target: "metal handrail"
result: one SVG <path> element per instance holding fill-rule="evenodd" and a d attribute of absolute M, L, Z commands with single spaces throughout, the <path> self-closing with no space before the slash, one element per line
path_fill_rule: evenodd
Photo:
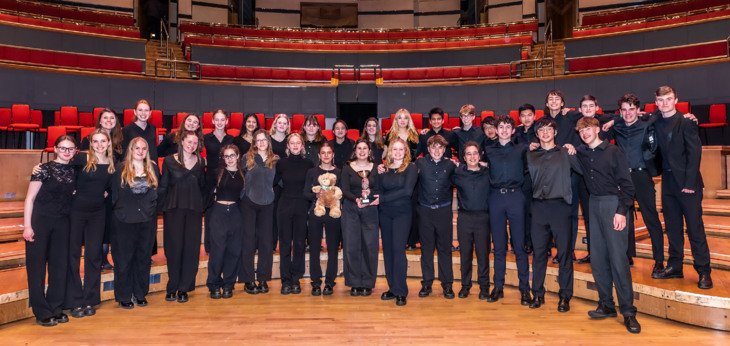
<path fill-rule="evenodd" d="M 192 79 L 201 79 L 201 66 L 200 62 L 196 61 L 192 61 L 172 59 L 156 59 L 154 66 L 155 76 L 160 78 L 159 71 L 162 69 L 158 67 L 160 62 L 167 63 L 171 64 L 170 71 L 170 75 L 166 77 L 175 79 L 178 78 L 177 73 L 177 64 L 188 65 L 196 68 L 192 69 L 189 69 Z"/>
<path fill-rule="evenodd" d="M 171 56 L 173 56 L 171 47 L 170 46 L 169 38 L 170 36 L 164 21 L 164 19 L 160 19 L 160 36 L 164 36 L 164 43 L 162 37 L 160 37 L 160 48 L 164 48 L 165 55 L 164 59 L 170 59 Z"/>
<path fill-rule="evenodd" d="M 535 77 L 538 77 L 538 70 L 539 72 L 539 76 L 541 79 L 544 75 L 544 70 L 546 65 L 550 65 L 551 70 L 551 74 L 554 75 L 555 71 L 554 59 L 551 57 L 546 57 L 544 58 L 539 58 L 520 60 L 511 61 L 510 64 L 509 74 L 509 78 L 513 78 L 512 72 L 514 68 L 516 72 L 515 78 L 519 72 L 525 72 L 523 71 L 519 71 L 519 67 L 523 64 L 533 63 L 533 69 L 535 73 Z"/>
<path fill-rule="evenodd" d="M 728 47 L 728 57 L 730 57 L 730 34 L 726 39 L 726 40 Z"/>

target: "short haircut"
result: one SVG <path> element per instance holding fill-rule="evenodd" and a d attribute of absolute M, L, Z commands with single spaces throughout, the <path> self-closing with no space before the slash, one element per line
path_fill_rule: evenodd
<path fill-rule="evenodd" d="M 576 125 L 576 131 L 580 131 L 585 128 L 590 127 L 596 127 L 600 128 L 600 124 L 598 120 L 592 117 L 581 117 L 583 118 L 579 119 Z"/>
<path fill-rule="evenodd" d="M 448 143 L 443 136 L 439 135 L 435 135 L 430 137 L 427 141 L 427 147 L 431 147 L 433 145 L 439 145 L 443 147 L 446 147 Z"/>
<path fill-rule="evenodd" d="M 547 103 L 549 96 L 553 95 L 558 96 L 560 97 L 562 102 L 564 103 L 565 101 L 564 95 L 561 91 L 557 89 L 553 89 L 548 92 L 545 99 L 545 103 Z"/>
<path fill-rule="evenodd" d="M 430 120 L 430 118 L 435 114 L 439 114 L 443 120 L 444 116 L 444 110 L 439 107 L 435 107 L 430 110 L 428 114 Z"/>
<path fill-rule="evenodd" d="M 557 123 L 550 117 L 542 117 L 541 119 L 537 120 L 533 126 L 536 132 L 540 130 L 542 127 L 546 127 L 547 126 L 552 128 L 557 131 Z"/>
<path fill-rule="evenodd" d="M 618 100 L 618 103 L 619 109 L 623 103 L 627 103 L 638 108 L 640 107 L 640 102 L 639 97 L 632 93 L 628 93 L 624 95 Z"/>
<path fill-rule="evenodd" d="M 511 117 L 502 115 L 503 116 L 500 116 L 496 117 L 495 123 L 495 127 L 497 127 L 502 123 L 510 125 L 513 128 L 515 128 L 515 121 Z"/>
<path fill-rule="evenodd" d="M 479 155 L 483 154 L 482 153 L 480 146 L 477 142 L 473 141 L 467 141 L 464 145 L 463 154 L 465 158 L 467 148 L 471 147 L 475 147 L 476 148 Z"/>
<path fill-rule="evenodd" d="M 595 104 L 598 105 L 598 103 L 596 99 L 593 95 L 587 94 L 582 96 L 579 102 L 579 106 L 581 106 L 583 102 L 587 101 L 591 101 Z"/>
<path fill-rule="evenodd" d="M 535 112 L 535 107 L 531 104 L 527 103 L 522 105 L 518 108 L 518 114 L 521 114 L 523 111 L 528 110 L 532 111 L 533 115 L 536 111 Z"/>
<path fill-rule="evenodd" d="M 675 96 L 675 98 L 678 97 L 677 91 L 672 87 L 667 85 L 663 85 L 665 86 L 660 86 L 655 92 L 655 96 L 664 96 L 668 94 L 673 93 Z"/>
<path fill-rule="evenodd" d="M 495 117 L 489 116 L 491 117 L 485 117 L 485 118 L 481 120 L 480 126 L 483 128 L 485 125 L 489 125 L 495 127 L 497 126 L 497 118 Z"/>
<path fill-rule="evenodd" d="M 466 104 L 461 107 L 459 111 L 460 113 L 460 115 L 466 114 L 474 116 L 476 116 L 476 110 L 475 106 L 470 104 Z"/>

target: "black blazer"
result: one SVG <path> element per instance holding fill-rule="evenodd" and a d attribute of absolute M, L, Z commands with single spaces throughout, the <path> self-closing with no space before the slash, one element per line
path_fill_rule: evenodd
<path fill-rule="evenodd" d="M 667 160 L 677 184 L 681 187 L 697 191 L 704 187 L 700 171 L 700 165 L 702 149 L 697 125 L 691 120 L 684 118 L 684 114 L 677 112 L 677 117 L 673 119 L 671 127 L 671 136 L 669 140 L 669 149 L 670 155 L 657 150 L 657 168 L 663 167 L 663 160 Z M 654 113 L 650 121 L 654 122 L 661 117 L 661 113 Z"/>

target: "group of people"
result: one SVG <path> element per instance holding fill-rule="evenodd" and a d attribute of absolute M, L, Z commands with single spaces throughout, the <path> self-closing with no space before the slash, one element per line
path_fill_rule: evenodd
<path fill-rule="evenodd" d="M 472 261 L 476 254 L 478 298 L 493 303 L 503 298 L 508 247 L 515 254 L 521 304 L 537 310 L 545 303 L 544 274 L 554 246 L 557 250 L 552 262 L 559 264 L 559 312 L 569 312 L 573 289 L 573 264 L 578 225 L 578 205 L 582 206 L 590 252 L 581 262 L 590 263 L 599 294 L 598 308 L 587 313 L 593 320 L 617 316 L 612 290 L 616 289 L 626 329 L 634 334 L 641 331 L 633 301 L 630 266 L 634 255 L 633 210 L 636 199 L 650 235 L 655 263 L 652 278 L 683 278 L 683 221 L 686 225 L 701 289 L 711 289 L 709 254 L 702 219 L 702 181 L 699 169 L 701 146 L 694 117 L 676 111 L 677 91 L 664 85 L 654 94 L 658 112 L 641 116 L 639 98 L 630 93 L 619 98 L 620 116 L 596 116 L 598 104 L 593 95 L 582 96 L 578 110 L 569 110 L 559 89 L 547 92 L 544 116 L 535 121 L 535 107 L 527 103 L 519 108 L 520 127 L 508 116 L 486 117 L 477 127 L 475 106 L 465 104 L 460 110 L 461 126 L 450 131 L 443 128 L 444 113 L 439 107 L 429 111 L 429 129 L 418 132 L 407 109 L 397 110 L 391 130 L 382 138 L 377 118 L 368 118 L 358 141 L 347 139 L 347 123 L 339 118 L 333 124 L 334 139 L 326 142 L 316 116 L 307 117 L 300 133 L 292 133 L 287 115 L 277 115 L 269 132 L 261 129 L 255 114 L 246 115 L 239 136 L 227 135 L 228 114 L 220 109 L 213 114 L 214 130 L 203 136 L 199 118 L 191 113 L 157 147 L 157 130 L 148 121 L 151 107 L 145 99 L 136 102 L 135 121 L 122 129 L 113 111 L 103 110 L 96 129 L 78 148 L 73 137 L 61 136 L 55 143 L 56 159 L 34 168 L 25 204 L 25 238 L 30 305 L 40 325 L 51 326 L 69 321 L 64 309 L 74 317 L 92 316 L 100 302 L 99 289 L 105 237 L 111 242 L 115 299 L 124 310 L 147 305 L 151 256 L 156 248 L 157 214 L 163 212 L 163 244 L 169 275 L 164 299 L 184 303 L 195 286 L 202 233 L 205 251 L 209 254 L 207 286 L 212 299 L 231 298 L 237 281 L 248 294 L 268 293 L 277 241 L 280 253 L 281 294 L 299 294 L 305 271 L 305 251 L 310 255 L 311 295 L 333 295 L 338 269 L 338 251 L 343 248 L 344 282 L 352 296 L 371 296 L 377 274 L 380 239 L 389 289 L 380 296 L 401 306 L 408 304 L 406 247 L 420 242 L 422 279 L 419 297 L 430 296 L 435 279 L 434 252 L 438 255 L 438 276 L 445 298 L 454 299 L 452 260 L 452 191 L 455 186 L 458 198 L 457 234 L 461 268 L 459 298 L 469 297 L 472 284 Z M 325 173 L 336 177 L 342 195 L 341 210 L 313 211 L 322 189 L 313 189 Z M 651 178 L 661 172 L 663 211 L 669 243 L 669 258 L 665 266 L 662 228 L 655 204 L 656 192 Z M 324 275 L 319 261 L 324 232 L 328 260 Z M 494 252 L 494 274 L 490 281 L 489 262 L 490 242 Z M 82 245 L 84 250 L 84 278 L 79 271 Z M 533 255 L 531 285 L 528 258 Z M 157 167 L 157 154 L 164 158 L 161 169 Z M 43 289 L 48 268 L 48 291 Z"/>

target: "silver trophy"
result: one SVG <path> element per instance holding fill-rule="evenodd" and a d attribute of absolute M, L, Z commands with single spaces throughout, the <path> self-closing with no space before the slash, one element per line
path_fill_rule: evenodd
<path fill-rule="evenodd" d="M 371 199 L 369 186 L 369 182 L 368 178 L 371 172 L 370 170 L 363 170 L 356 173 L 362 178 L 361 188 L 362 186 L 362 196 L 361 201 L 360 201 L 362 205 L 368 205 L 371 203 Z"/>

